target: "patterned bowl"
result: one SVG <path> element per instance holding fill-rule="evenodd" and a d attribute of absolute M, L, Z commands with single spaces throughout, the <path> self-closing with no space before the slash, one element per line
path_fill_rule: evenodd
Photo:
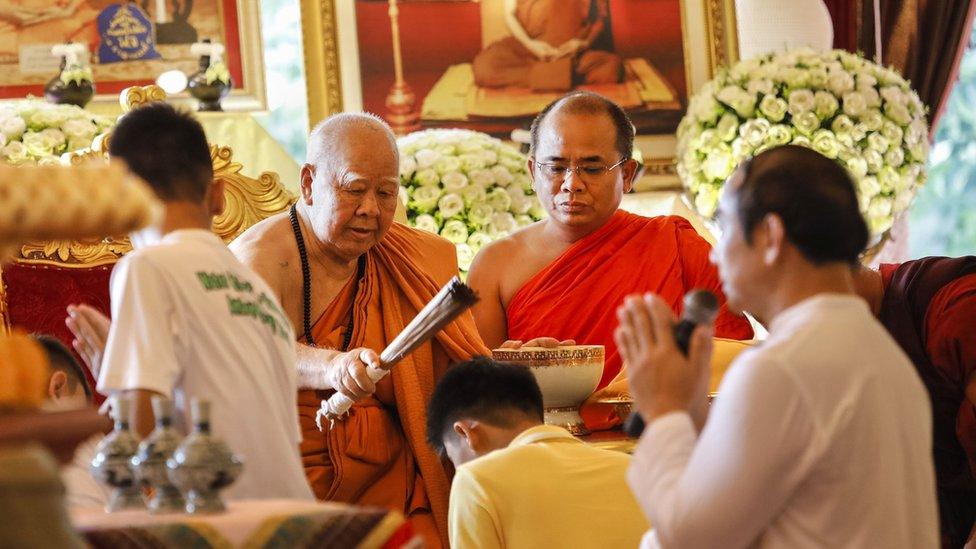
<path fill-rule="evenodd" d="M 552 348 L 532 347 L 524 347 L 517 349 L 496 349 L 492 351 L 494 360 L 521 364 L 527 366 L 535 376 L 543 395 L 546 424 L 562 426 L 575 435 L 589 434 L 579 414 L 579 407 L 595 390 L 603 373 L 604 363 L 604 347 L 600 345 L 583 345 Z"/>

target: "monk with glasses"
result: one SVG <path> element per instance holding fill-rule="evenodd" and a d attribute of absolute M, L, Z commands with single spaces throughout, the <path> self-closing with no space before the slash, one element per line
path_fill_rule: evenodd
<path fill-rule="evenodd" d="M 674 216 L 644 217 L 620 210 L 622 195 L 632 189 L 639 165 L 632 159 L 634 127 L 624 111 L 612 101 L 591 92 L 572 92 L 551 104 L 533 121 L 528 169 L 533 179 L 533 187 L 549 217 L 483 248 L 470 269 L 469 282 L 482 296 L 474 311 L 479 332 L 488 347 L 549 346 L 574 343 L 605 345 L 606 366 L 598 388 L 603 388 L 620 373 L 622 362 L 613 339 L 616 309 L 628 294 L 652 292 L 662 296 L 677 314 L 686 291 L 701 287 L 722 296 L 718 273 L 708 259 L 710 247 L 686 219 Z M 721 296 L 722 307 L 715 326 L 716 337 L 750 339 L 753 334 L 748 319 L 727 309 Z M 620 422 L 610 407 L 591 406 L 583 409 L 583 418 L 590 429 L 607 429 Z"/>

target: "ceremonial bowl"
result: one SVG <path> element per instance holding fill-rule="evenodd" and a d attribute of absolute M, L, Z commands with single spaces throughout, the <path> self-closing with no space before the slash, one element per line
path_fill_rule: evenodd
<path fill-rule="evenodd" d="M 579 407 L 596 389 L 604 369 L 604 347 L 600 345 L 583 345 L 579 346 L 564 346 L 555 348 L 527 347 L 516 349 L 496 349 L 492 351 L 494 360 L 525 365 L 532 371 L 540 387 L 543 396 L 546 424 L 564 427 L 575 435 L 589 434 L 579 414 Z"/>

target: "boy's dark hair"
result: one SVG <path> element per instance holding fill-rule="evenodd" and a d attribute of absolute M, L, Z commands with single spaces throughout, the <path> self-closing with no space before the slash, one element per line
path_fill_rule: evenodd
<path fill-rule="evenodd" d="M 109 138 L 109 156 L 124 160 L 131 171 L 146 181 L 161 200 L 168 201 L 202 202 L 213 177 L 213 170 L 208 143 L 201 125 L 191 114 L 179 111 L 166 103 L 156 103 L 132 110 L 121 118 Z"/>
<path fill-rule="evenodd" d="M 588 91 L 575 91 L 565 95 L 549 104 L 536 117 L 532 122 L 530 130 L 531 138 L 530 155 L 534 155 L 537 147 L 542 127 L 548 115 L 557 108 L 568 113 L 595 115 L 602 114 L 608 116 L 614 124 L 616 131 L 616 147 L 622 158 L 630 159 L 633 155 L 633 147 L 635 132 L 635 128 L 629 117 L 621 107 L 612 101 L 596 93 Z"/>
<path fill-rule="evenodd" d="M 32 338 L 42 346 L 48 358 L 52 371 L 60 371 L 65 373 L 68 380 L 68 386 L 73 392 L 80 383 L 87 399 L 90 403 L 93 398 L 93 391 L 86 376 L 83 368 L 64 344 L 55 337 L 45 334 L 31 334 Z"/>
<path fill-rule="evenodd" d="M 463 418 L 472 419 L 503 427 L 514 426 L 513 412 L 543 422 L 543 404 L 542 395 L 534 376 L 526 366 L 497 362 L 485 357 L 476 357 L 470 360 L 459 364 L 449 369 L 437 384 L 428 406 L 427 423 L 427 442 L 440 453 L 444 453 L 444 437 L 455 421 Z"/>
<path fill-rule="evenodd" d="M 869 233 L 867 225 L 859 209 L 859 202 L 854 183 L 849 173 L 838 163 L 809 148 L 795 145 L 786 145 L 769 149 L 741 165 L 742 182 L 735 191 L 737 215 L 743 229 L 746 242 L 751 244 L 753 230 L 768 213 L 775 213 L 782 219 L 787 238 L 807 260 L 816 265 L 833 262 L 856 263 L 868 243 Z"/>

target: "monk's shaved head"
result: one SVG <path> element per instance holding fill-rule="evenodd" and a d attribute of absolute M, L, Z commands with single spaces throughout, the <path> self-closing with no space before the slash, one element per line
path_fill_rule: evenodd
<path fill-rule="evenodd" d="M 310 135 L 307 150 L 306 163 L 316 166 L 323 166 L 329 170 L 334 170 L 351 154 L 360 154 L 365 150 L 367 154 L 376 154 L 380 156 L 391 154 L 398 160 L 398 154 L 395 136 L 389 126 L 379 117 L 370 113 L 338 113 L 327 118 L 315 126 Z"/>
<path fill-rule="evenodd" d="M 598 94 L 587 91 L 575 91 L 563 96 L 548 105 L 534 120 L 531 127 L 531 150 L 533 154 L 539 144 L 539 137 L 542 129 L 551 115 L 558 114 L 605 115 L 612 121 L 616 131 L 616 147 L 622 158 L 631 158 L 633 154 L 633 145 L 635 133 L 635 128 L 625 111 L 618 105 L 612 101 Z"/>
<path fill-rule="evenodd" d="M 396 208 L 399 185 L 399 159 L 395 137 L 387 124 L 374 115 L 359 113 L 343 113 L 331 116 L 316 126 L 311 133 L 308 144 L 307 161 L 301 168 L 299 211 L 318 241 L 328 252 L 344 261 L 353 262 L 370 248 L 380 242 L 392 224 Z"/>

